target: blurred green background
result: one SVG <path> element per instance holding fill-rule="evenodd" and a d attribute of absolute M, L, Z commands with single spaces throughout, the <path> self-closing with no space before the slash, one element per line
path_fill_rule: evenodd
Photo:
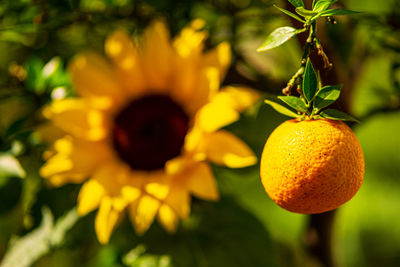
<path fill-rule="evenodd" d="M 99 245 L 93 229 L 94 212 L 76 221 L 76 214 L 67 212 L 75 206 L 80 185 L 69 185 L 59 188 L 49 188 L 38 175 L 44 145 L 38 140 L 33 130 L 41 123 L 40 109 L 47 103 L 63 94 L 74 94 L 65 67 L 73 54 L 88 49 L 102 52 L 105 37 L 115 29 L 122 28 L 138 36 L 153 18 L 165 17 L 173 36 L 195 17 L 204 19 L 210 35 L 207 46 L 212 47 L 222 41 L 228 41 L 232 44 L 233 61 L 223 84 L 246 84 L 260 90 L 266 96 L 278 95 L 300 64 L 301 46 L 296 38 L 276 49 L 263 53 L 255 53 L 256 49 L 274 28 L 291 24 L 290 20 L 273 8 L 273 4 L 288 6 L 284 1 L 254 0 L 190 0 L 186 1 L 160 0 L 138 1 L 116 0 L 1 0 L 0 6 L 0 258 L 9 257 L 20 258 L 22 267 L 24 260 L 33 262 L 33 266 L 202 266 L 319 266 L 307 253 L 304 246 L 304 234 L 310 217 L 289 212 L 280 208 L 270 200 L 263 190 L 259 176 L 259 166 L 238 170 L 234 170 L 213 166 L 223 196 L 219 204 L 194 200 L 191 218 L 182 222 L 176 235 L 169 235 L 155 223 L 147 234 L 142 237 L 136 236 L 128 220 L 123 220 L 106 246 Z M 360 124 L 352 125 L 364 150 L 366 169 L 364 184 L 354 198 L 337 211 L 333 229 L 333 255 L 338 266 L 400 266 L 400 2 L 395 0 L 341 0 L 336 6 L 366 12 L 358 17 L 336 17 L 337 25 L 322 21 L 320 28 L 320 38 L 334 65 L 335 74 L 344 86 L 340 106 L 361 120 Z M 242 115 L 240 120 L 227 128 L 245 140 L 259 156 L 270 132 L 286 119 L 267 106 L 260 103 Z"/>

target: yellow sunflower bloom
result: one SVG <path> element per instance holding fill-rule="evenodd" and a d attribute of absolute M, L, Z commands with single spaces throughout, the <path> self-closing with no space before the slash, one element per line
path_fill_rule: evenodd
<path fill-rule="evenodd" d="M 95 53 L 84 53 L 77 56 L 69 65 L 69 71 L 79 97 L 56 100 L 44 110 L 44 115 L 50 120 L 54 143 L 51 150 L 45 153 L 46 162 L 41 169 L 41 175 L 57 186 L 67 183 L 83 183 L 78 199 L 78 211 L 82 216 L 98 208 L 95 223 L 95 229 L 100 243 L 107 243 L 115 226 L 126 210 L 137 233 L 142 235 L 156 218 L 167 231 L 174 232 L 180 219 L 187 218 L 190 212 L 191 195 L 207 200 L 215 201 L 219 198 L 217 186 L 208 161 L 234 168 L 249 166 L 256 162 L 256 157 L 246 144 L 230 133 L 220 128 L 237 120 L 240 112 L 252 105 L 258 98 L 258 94 L 248 88 L 226 87 L 219 90 L 219 85 L 230 62 L 230 49 L 228 43 L 222 43 L 213 50 L 203 53 L 203 44 L 208 33 L 200 30 L 202 22 L 196 19 L 172 41 L 164 24 L 159 21 L 154 22 L 145 32 L 139 46 L 124 31 L 116 31 L 106 40 L 105 51 L 108 59 Z"/>

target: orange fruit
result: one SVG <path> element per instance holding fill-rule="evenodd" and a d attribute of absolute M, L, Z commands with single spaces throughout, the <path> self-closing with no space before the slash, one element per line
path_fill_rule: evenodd
<path fill-rule="evenodd" d="M 359 189 L 363 181 L 365 164 L 361 146 L 353 131 L 342 121 L 325 119 L 307 120 L 301 121 L 296 118 L 283 123 L 272 132 L 265 145 L 262 155 L 260 172 L 263 185 L 269 196 L 280 206 L 290 211 L 305 214 L 320 213 L 335 209 L 352 198 Z"/>

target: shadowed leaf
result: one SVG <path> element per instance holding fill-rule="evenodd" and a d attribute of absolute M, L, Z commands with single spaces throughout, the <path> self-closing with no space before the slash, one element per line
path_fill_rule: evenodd
<path fill-rule="evenodd" d="M 336 120 L 348 121 L 359 122 L 358 120 L 344 112 L 337 110 L 333 109 L 329 109 L 320 113 L 320 116 L 324 118 Z"/>
<path fill-rule="evenodd" d="M 293 6 L 297 8 L 298 7 L 304 7 L 304 4 L 302 0 L 289 0 L 289 1 Z"/>
<path fill-rule="evenodd" d="M 316 92 L 317 92 L 318 86 L 317 76 L 310 60 L 311 59 L 308 59 L 306 65 L 303 81 L 303 92 L 306 99 L 310 102 L 313 98 Z"/>

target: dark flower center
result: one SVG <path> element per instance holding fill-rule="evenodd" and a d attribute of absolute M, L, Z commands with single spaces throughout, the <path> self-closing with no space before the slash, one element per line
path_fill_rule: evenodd
<path fill-rule="evenodd" d="M 189 125 L 189 118 L 182 108 L 169 97 L 162 95 L 149 95 L 133 101 L 122 110 L 115 118 L 113 130 L 113 142 L 116 150 L 120 157 L 134 169 L 145 170 L 153 170 L 163 168 L 166 162 L 180 154 Z"/>

